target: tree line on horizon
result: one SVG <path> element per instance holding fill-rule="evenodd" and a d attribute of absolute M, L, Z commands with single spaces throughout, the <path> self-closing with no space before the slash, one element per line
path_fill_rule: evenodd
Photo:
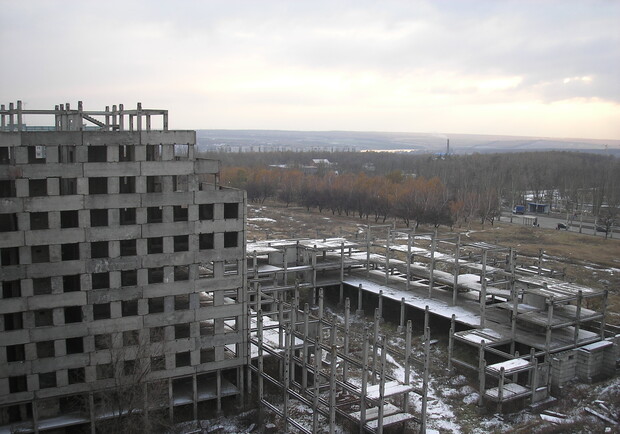
<path fill-rule="evenodd" d="M 373 218 L 377 221 L 392 217 L 402 219 L 406 224 L 455 225 L 478 219 L 482 223 L 494 221 L 499 215 L 502 206 L 509 207 L 531 201 L 542 203 L 559 203 L 563 212 L 572 213 L 587 209 L 604 224 L 613 225 L 620 201 L 620 159 L 606 155 L 561 151 L 457 155 L 420 155 L 385 153 L 298 153 L 288 152 L 221 154 L 216 153 L 205 156 L 222 160 L 222 183 L 229 186 L 246 189 L 249 201 L 260 202 L 272 197 L 286 204 L 296 203 L 303 206 L 345 215 L 356 214 L 361 218 Z M 313 158 L 329 160 L 330 164 L 319 164 L 315 173 L 303 173 L 304 166 L 310 165 Z"/>

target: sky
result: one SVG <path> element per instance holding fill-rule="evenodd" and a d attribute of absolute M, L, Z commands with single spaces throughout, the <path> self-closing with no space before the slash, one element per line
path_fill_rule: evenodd
<path fill-rule="evenodd" d="M 120 103 L 132 109 L 139 100 L 144 108 L 169 109 L 170 129 L 242 129 L 331 130 L 493 134 L 546 137 L 620 139 L 620 0 L 464 0 L 350 1 L 124 0 L 120 1 L 0 0 L 0 59 L 0 93 L 3 105 L 22 99 L 25 108 L 50 109 L 59 103 L 83 101 L 85 110 L 99 110 Z"/>

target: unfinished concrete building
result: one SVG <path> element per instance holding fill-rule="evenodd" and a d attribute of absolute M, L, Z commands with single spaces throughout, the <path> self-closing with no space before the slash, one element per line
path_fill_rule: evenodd
<path fill-rule="evenodd" d="M 219 186 L 219 161 L 194 158 L 195 131 L 169 131 L 167 110 L 126 109 L 121 105 L 99 111 L 84 111 L 80 101 L 76 110 L 65 104 L 50 110 L 25 110 L 19 102 L 0 108 L 0 236 L 2 301 L 0 305 L 0 432 L 41 432 L 72 426 L 81 431 L 94 432 L 99 423 L 133 409 L 106 406 L 106 394 L 112 389 L 127 386 L 140 391 L 135 404 L 144 413 L 156 408 L 170 421 L 197 418 L 199 412 L 222 409 L 223 401 L 240 395 L 247 355 L 247 325 L 244 270 L 245 231 L 245 192 Z M 52 127 L 31 127 L 25 121 L 41 115 L 53 118 Z"/>

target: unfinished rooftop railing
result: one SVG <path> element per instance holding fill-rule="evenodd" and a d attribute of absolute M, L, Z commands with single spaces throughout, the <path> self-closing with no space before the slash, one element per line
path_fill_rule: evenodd
<path fill-rule="evenodd" d="M 84 110 L 82 101 L 78 101 L 77 109 L 72 109 L 70 103 L 58 104 L 53 110 L 35 109 L 25 109 L 21 100 L 14 103 L 9 103 L 8 107 L 4 104 L 0 105 L 0 131 L 16 132 L 23 131 L 81 131 L 91 129 L 106 131 L 151 131 L 154 116 L 161 116 L 161 130 L 168 131 L 168 110 L 142 108 L 142 104 L 138 102 L 135 109 L 126 109 L 123 104 L 108 106 L 103 110 Z M 30 126 L 25 121 L 25 116 L 54 116 L 53 126 Z"/>

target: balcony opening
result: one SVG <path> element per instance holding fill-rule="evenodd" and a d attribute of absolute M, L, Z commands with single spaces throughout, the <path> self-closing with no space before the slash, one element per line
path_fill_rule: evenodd
<path fill-rule="evenodd" d="M 176 310 L 188 310 L 190 307 L 190 301 L 189 294 L 181 294 L 183 295 L 178 295 L 174 296 L 175 311 Z"/>
<path fill-rule="evenodd" d="M 19 265 L 19 247 L 7 247 L 0 249 L 0 261 L 2 266 Z"/>
<path fill-rule="evenodd" d="M 97 380 L 100 380 L 113 378 L 114 374 L 114 370 L 112 364 L 108 363 L 104 364 L 100 364 L 96 366 L 96 370 Z"/>
<path fill-rule="evenodd" d="M 109 279 L 109 273 L 107 272 L 102 272 L 100 273 L 92 273 L 92 289 L 105 289 L 109 288 L 110 284 Z"/>
<path fill-rule="evenodd" d="M 148 283 L 151 284 L 159 283 L 163 283 L 164 279 L 164 271 L 163 267 L 158 267 L 160 268 L 149 268 L 147 274 L 148 272 Z"/>
<path fill-rule="evenodd" d="M 62 145 L 58 147 L 58 159 L 59 163 L 76 163 L 76 149 L 75 145 Z"/>
<path fill-rule="evenodd" d="M 28 146 L 27 150 L 28 154 L 28 164 L 46 164 L 46 146 Z"/>
<path fill-rule="evenodd" d="M 22 312 L 16 312 L 14 313 L 10 313 L 4 314 L 4 330 L 6 331 L 19 330 L 23 329 L 23 321 Z"/>
<path fill-rule="evenodd" d="M 19 344 L 17 345 L 10 345 L 6 347 L 6 356 L 7 362 L 25 361 L 25 344 Z"/>
<path fill-rule="evenodd" d="M 151 343 L 164 341 L 165 337 L 165 330 L 163 326 L 158 326 L 160 327 L 153 327 L 149 329 L 150 339 Z"/>
<path fill-rule="evenodd" d="M 198 268 L 199 272 L 199 279 L 214 278 L 214 263 L 215 262 L 211 261 L 206 263 L 200 264 Z"/>
<path fill-rule="evenodd" d="M 148 299 L 149 314 L 157 313 L 161 313 L 164 312 L 164 297 L 154 297 Z"/>
<path fill-rule="evenodd" d="M 147 253 L 150 254 L 156 254 L 163 253 L 163 237 L 155 237 L 151 238 L 147 238 Z"/>
<path fill-rule="evenodd" d="M 99 351 L 100 350 L 106 350 L 111 348 L 112 346 L 112 342 L 111 335 L 109 334 L 99 334 L 94 336 L 94 338 L 95 350 Z"/>
<path fill-rule="evenodd" d="M 10 164 L 11 160 L 11 148 L 9 147 L 0 147 L 0 164 L 5 165 Z"/>
<path fill-rule="evenodd" d="M 214 247 L 214 234 L 212 233 L 202 233 L 204 234 L 199 234 L 199 249 L 202 250 L 206 250 L 213 249 Z"/>
<path fill-rule="evenodd" d="M 199 293 L 199 300 L 200 306 L 201 308 L 211 306 L 213 306 L 214 302 L 214 292 L 212 291 L 203 291 Z"/>
<path fill-rule="evenodd" d="M 41 310 L 34 311 L 35 321 L 35 326 L 40 327 L 53 326 L 53 309 L 43 309 Z"/>
<path fill-rule="evenodd" d="M 129 176 L 127 177 L 120 177 L 119 180 L 119 193 L 124 194 L 129 194 L 134 193 L 136 192 L 136 188 L 135 183 L 136 185 L 135 177 L 133 176 Z"/>
<path fill-rule="evenodd" d="M 162 208 L 160 207 L 148 207 L 147 210 L 147 223 L 162 223 L 163 221 L 163 215 Z"/>
<path fill-rule="evenodd" d="M 2 298 L 8 298 L 21 297 L 21 280 L 13 280 L 11 281 L 2 281 Z"/>
<path fill-rule="evenodd" d="M 77 210 L 71 210 L 69 211 L 61 211 L 60 215 L 61 223 L 61 228 L 74 228 L 79 227 L 79 215 Z"/>
<path fill-rule="evenodd" d="M 88 162 L 107 162 L 107 146 L 88 146 Z"/>
<path fill-rule="evenodd" d="M 179 339 L 188 338 L 190 337 L 190 325 L 191 324 L 188 323 L 184 324 L 177 324 L 174 326 L 175 334 L 175 339 Z"/>
<path fill-rule="evenodd" d="M 158 371 L 165 370 L 165 358 L 164 354 L 159 356 L 152 356 L 150 359 L 150 370 L 153 371 Z"/>
<path fill-rule="evenodd" d="M 41 245 L 37 246 L 31 246 L 31 263 L 42 263 L 49 262 L 50 258 L 49 251 L 49 245 Z"/>
<path fill-rule="evenodd" d="M 49 228 L 48 213 L 46 212 L 34 212 L 30 214 L 30 230 L 41 230 Z"/>
<path fill-rule="evenodd" d="M 139 331 L 137 330 L 131 330 L 127 331 L 124 331 L 122 335 L 123 341 L 123 346 L 133 346 L 138 344 L 139 342 Z"/>
<path fill-rule="evenodd" d="M 44 278 L 32 278 L 33 290 L 33 295 L 43 295 L 52 293 L 52 286 L 50 277 Z"/>
<path fill-rule="evenodd" d="M 224 219 L 237 219 L 238 217 L 239 204 L 237 203 L 225 203 L 224 206 Z"/>
<path fill-rule="evenodd" d="M 7 213 L 5 214 L 0 214 L 0 232 L 9 232 L 18 230 L 18 222 L 16 213 Z"/>
<path fill-rule="evenodd" d="M 189 144 L 175 144 L 174 147 L 174 159 L 177 160 L 185 160 L 189 159 Z"/>
<path fill-rule="evenodd" d="M 147 176 L 147 193 L 161 193 L 162 191 L 162 181 L 161 176 Z"/>
<path fill-rule="evenodd" d="M 121 305 L 122 309 L 122 315 L 123 317 L 128 316 L 134 316 L 138 315 L 138 300 L 124 300 L 126 301 L 122 301 Z"/>
<path fill-rule="evenodd" d="M 89 194 L 108 194 L 108 177 L 92 177 L 88 178 L 89 186 Z"/>
<path fill-rule="evenodd" d="M 136 286 L 137 284 L 137 270 L 125 270 L 121 271 L 121 286 Z"/>
<path fill-rule="evenodd" d="M 108 209 L 94 209 L 90 211 L 90 223 L 91 227 L 108 226 Z"/>
<path fill-rule="evenodd" d="M 56 377 L 56 372 L 52 372 L 48 373 L 45 373 L 39 374 L 39 388 L 42 389 L 50 388 L 54 388 L 57 386 Z"/>
<path fill-rule="evenodd" d="M 177 192 L 185 192 L 189 191 L 189 183 L 188 176 L 186 175 L 173 175 L 172 178 L 172 191 Z"/>
<path fill-rule="evenodd" d="M 174 248 L 174 252 L 178 252 L 187 251 L 189 250 L 189 239 L 188 235 L 181 235 L 177 236 L 174 236 L 173 239 Z"/>
<path fill-rule="evenodd" d="M 123 145 L 119 146 L 119 161 L 124 162 L 128 162 L 135 161 L 135 147 L 131 145 Z"/>
<path fill-rule="evenodd" d="M 120 243 L 120 256 L 133 256 L 137 255 L 136 242 L 135 238 L 130 240 L 121 240 Z"/>
<path fill-rule="evenodd" d="M 207 363 L 214 362 L 215 360 L 215 349 L 213 348 L 202 348 L 200 352 L 200 359 L 201 364 L 203 363 Z"/>
<path fill-rule="evenodd" d="M 82 317 L 82 311 L 81 306 L 70 306 L 64 308 L 64 314 L 65 324 L 82 322 L 83 318 Z"/>
<path fill-rule="evenodd" d="M 67 275 L 63 276 L 63 292 L 76 292 L 81 290 L 81 279 L 79 274 L 74 275 Z"/>
<path fill-rule="evenodd" d="M 61 257 L 62 261 L 80 260 L 79 243 L 70 243 L 68 244 L 61 244 Z"/>
<path fill-rule="evenodd" d="M 187 206 L 173 206 L 173 221 L 177 222 L 180 221 L 188 221 L 188 210 Z"/>
<path fill-rule="evenodd" d="M 149 161 L 161 161 L 162 157 L 162 145 L 146 145 L 146 160 Z"/>
<path fill-rule="evenodd" d="M 109 254 L 108 241 L 95 241 L 90 244 L 90 257 L 94 259 L 97 258 L 106 258 L 110 256 Z"/>
<path fill-rule="evenodd" d="M 224 235 L 224 247 L 227 248 L 231 248 L 238 247 L 238 232 L 225 232 Z"/>
<path fill-rule="evenodd" d="M 27 391 L 27 379 L 26 375 L 17 376 L 9 377 L 9 393 L 18 393 Z"/>
<path fill-rule="evenodd" d="M 135 225 L 136 223 L 136 209 L 134 208 L 120 208 L 119 211 L 119 221 L 120 225 Z"/>
<path fill-rule="evenodd" d="M 199 219 L 202 220 L 213 220 L 214 218 L 214 205 L 212 204 L 200 204 L 199 207 Z"/>
<path fill-rule="evenodd" d="M 3 198 L 16 197 L 15 181 L 13 180 L 0 180 L 0 198 Z"/>
<path fill-rule="evenodd" d="M 191 362 L 190 351 L 186 351 L 186 352 L 175 353 L 175 365 L 178 369 L 178 367 L 190 366 Z"/>
<path fill-rule="evenodd" d="M 137 367 L 138 365 L 136 360 L 125 360 L 123 363 L 123 375 L 126 376 L 132 376 L 136 374 Z"/>
<path fill-rule="evenodd" d="M 75 384 L 84 383 L 85 381 L 85 369 L 83 368 L 73 368 L 67 370 L 68 378 L 68 383 L 71 384 Z"/>
<path fill-rule="evenodd" d="M 184 281 L 189 280 L 189 267 L 186 265 L 183 265 L 179 266 L 174 266 L 174 280 L 177 281 Z"/>
<path fill-rule="evenodd" d="M 93 319 L 96 320 L 100 320 L 109 319 L 111 318 L 111 314 L 110 303 L 96 303 L 98 304 L 93 304 Z"/>
<path fill-rule="evenodd" d="M 47 179 L 29 179 L 29 196 L 34 197 L 47 196 Z"/>
<path fill-rule="evenodd" d="M 66 353 L 69 354 L 76 354 L 83 353 L 84 351 L 83 337 L 76 337 L 74 338 L 68 338 L 65 340 L 66 346 Z"/>
<path fill-rule="evenodd" d="M 238 275 L 239 273 L 239 262 L 236 260 L 227 260 L 225 261 L 224 262 L 224 275 Z"/>
<path fill-rule="evenodd" d="M 60 178 L 59 183 L 59 195 L 77 195 L 77 178 Z"/>
<path fill-rule="evenodd" d="M 38 358 L 53 357 L 55 356 L 55 348 L 54 341 L 42 341 L 36 343 L 37 355 Z"/>

